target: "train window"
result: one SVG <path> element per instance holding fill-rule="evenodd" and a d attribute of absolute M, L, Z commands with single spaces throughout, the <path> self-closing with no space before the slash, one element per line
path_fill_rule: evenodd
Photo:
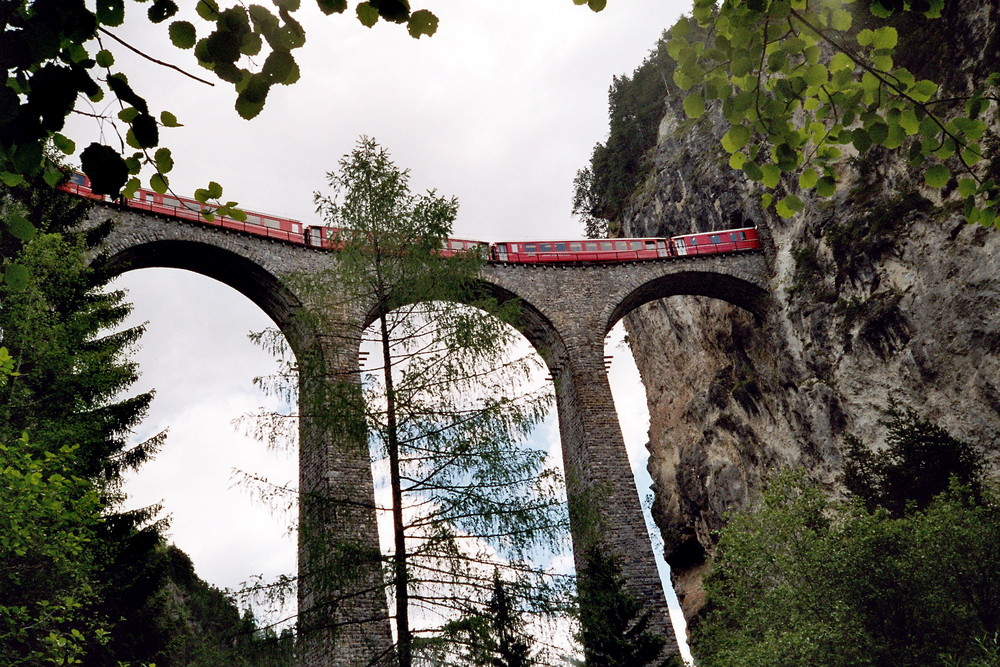
<path fill-rule="evenodd" d="M 720 243 L 721 239 L 719 235 L 711 235 L 710 238 L 710 242 L 714 244 Z"/>
<path fill-rule="evenodd" d="M 462 249 L 463 245 L 460 241 L 451 241 L 451 248 L 454 250 L 458 250 Z"/>
<path fill-rule="evenodd" d="M 555 250 L 558 252 L 563 252 L 567 251 L 567 244 L 565 243 L 555 243 Z"/>
<path fill-rule="evenodd" d="M 536 251 L 536 244 L 525 244 L 525 252 L 530 253 L 535 253 Z"/>
<path fill-rule="evenodd" d="M 697 246 L 698 242 L 697 237 L 692 237 L 688 239 L 688 241 L 689 245 L 693 246 Z"/>
<path fill-rule="evenodd" d="M 168 197 L 163 197 L 162 201 L 162 205 L 169 206 L 177 208 L 181 205 L 179 200 L 174 198 Z"/>
<path fill-rule="evenodd" d="M 646 241 L 645 244 L 646 249 L 651 250 L 655 250 L 656 248 L 656 242 L 654 241 Z"/>
<path fill-rule="evenodd" d="M 624 241 L 616 241 L 615 244 L 615 249 L 620 251 L 627 250 L 628 250 L 628 243 Z"/>
<path fill-rule="evenodd" d="M 737 234 L 735 233 L 730 233 L 730 241 L 732 241 L 734 242 L 738 240 Z"/>
<path fill-rule="evenodd" d="M 272 219 L 268 219 L 264 218 L 264 225 L 269 228 L 274 229 L 280 229 L 280 223 L 276 220 Z"/>
<path fill-rule="evenodd" d="M 498 252 L 505 253 L 507 252 L 506 245 L 501 243 L 502 244 L 497 244 L 497 248 Z"/>
<path fill-rule="evenodd" d="M 746 236 L 745 232 L 741 232 L 743 231 L 739 232 L 739 239 L 742 240 L 746 240 Z"/>
<path fill-rule="evenodd" d="M 541 252 L 551 252 L 552 250 L 552 244 L 550 243 L 541 243 L 540 245 L 539 243 L 540 251 Z"/>
<path fill-rule="evenodd" d="M 570 251 L 579 252 L 583 250 L 583 244 L 579 242 L 570 242 L 569 247 Z"/>
<path fill-rule="evenodd" d="M 595 242 L 586 242 L 585 247 L 587 251 L 597 251 L 598 249 L 598 244 Z"/>
<path fill-rule="evenodd" d="M 631 244 L 631 248 L 634 250 L 641 250 L 643 247 L 643 242 L 639 241 L 632 241 Z"/>
<path fill-rule="evenodd" d="M 246 217 L 246 223 L 250 224 L 259 225 L 263 224 L 259 216 L 255 214 L 248 213 Z"/>
<path fill-rule="evenodd" d="M 609 251 L 613 249 L 613 244 L 609 241 L 601 241 L 599 245 L 600 245 L 600 249 L 605 251 Z"/>

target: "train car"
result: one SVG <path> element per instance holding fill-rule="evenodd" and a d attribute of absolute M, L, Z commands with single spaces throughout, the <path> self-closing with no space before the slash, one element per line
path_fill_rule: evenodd
<path fill-rule="evenodd" d="M 336 249 L 339 245 L 338 236 L 340 228 L 320 226 L 309 226 L 306 235 L 306 244 L 312 247 L 328 249 Z M 459 253 L 478 249 L 482 252 L 488 253 L 489 244 L 481 241 L 462 239 L 446 239 L 443 244 L 441 254 L 445 256 L 453 256 Z"/>
<path fill-rule="evenodd" d="M 759 249 L 761 247 L 756 228 L 751 227 L 675 236 L 670 239 L 672 254 L 676 256 L 682 256 L 723 253 L 745 250 Z"/>
<path fill-rule="evenodd" d="M 89 180 L 84 174 L 77 172 L 71 172 L 69 179 L 58 188 L 68 192 L 83 197 L 103 201 L 109 200 L 106 196 L 94 194 L 91 189 Z"/>
<path fill-rule="evenodd" d="M 300 221 L 243 209 L 247 216 L 246 222 L 224 216 L 217 216 L 211 221 L 207 221 L 202 215 L 203 210 L 211 211 L 212 207 L 201 203 L 192 198 L 178 197 L 171 194 L 160 194 L 150 190 L 138 189 L 134 198 L 121 201 L 126 207 L 160 214 L 218 227 L 240 231 L 266 237 L 300 244 L 305 243 L 305 227 Z M 108 196 L 94 194 L 91 189 L 89 180 L 85 175 L 78 172 L 72 172 L 68 181 L 60 187 L 65 191 L 84 197 L 101 201 L 112 201 Z"/>
<path fill-rule="evenodd" d="M 639 238 L 641 239 L 618 239 L 547 241 L 528 241 L 502 242 L 491 244 L 490 260 L 502 262 L 523 263 L 549 263 L 589 261 L 602 262 L 631 261 L 664 258 L 670 257 L 670 250 L 666 239 Z"/>
<path fill-rule="evenodd" d="M 212 211 L 213 207 L 201 203 L 194 199 L 139 189 L 134 199 L 127 200 L 127 207 L 139 209 L 201 223 L 279 240 L 302 244 L 305 244 L 305 227 L 300 221 L 244 209 L 246 220 L 242 221 L 226 216 L 217 216 L 209 222 L 202 215 L 203 210 Z"/>

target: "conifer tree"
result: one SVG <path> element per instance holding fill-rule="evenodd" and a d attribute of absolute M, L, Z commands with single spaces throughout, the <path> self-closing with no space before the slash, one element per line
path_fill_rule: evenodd
<path fill-rule="evenodd" d="M 515 580 L 519 605 L 542 612 L 552 604 L 555 582 L 528 558 L 542 547 L 558 548 L 567 535 L 567 521 L 557 473 L 544 469 L 545 454 L 518 444 L 544 416 L 552 401 L 549 391 L 525 389 L 534 367 L 528 359 L 508 354 L 516 335 L 508 322 L 516 311 L 475 295 L 476 277 L 484 258 L 476 252 L 444 251 L 458 202 L 433 194 L 411 194 L 406 171 L 399 169 L 377 143 L 364 137 L 328 176 L 331 194 L 317 197 L 318 207 L 329 223 L 335 248 L 328 275 L 293 278 L 294 287 L 326 318 L 345 309 L 343 301 L 369 309 L 371 327 L 348 344 L 372 349 L 372 358 L 362 375 L 365 425 L 378 483 L 388 498 L 376 503 L 376 511 L 389 517 L 392 538 L 384 556 L 395 631 L 397 664 L 408 667 L 421 647 L 431 645 L 449 619 L 488 604 L 493 588 L 492 571 L 497 568 Z M 346 407 L 359 404 L 350 397 L 323 396 L 320 402 L 306 395 L 298 398 L 302 411 L 318 404 Z M 332 411 L 328 417 L 351 429 L 352 415 Z M 310 373 L 310 362 L 300 357 L 297 370 Z M 339 387 L 350 394 L 357 387 L 346 381 Z"/>
<path fill-rule="evenodd" d="M 1 552 L 3 615 L 12 624 L 0 631 L 0 656 L 33 655 L 54 649 L 46 633 L 66 627 L 74 652 L 86 653 L 88 664 L 116 664 L 121 655 L 116 646 L 134 641 L 135 633 L 114 628 L 119 619 L 136 618 L 124 601 L 151 595 L 156 590 L 149 578 L 129 577 L 123 567 L 140 568 L 143 556 L 160 541 L 153 508 L 119 513 L 121 474 L 137 468 L 155 452 L 164 435 L 130 447 L 129 436 L 148 408 L 152 393 L 118 398 L 137 379 L 136 367 L 124 356 L 142 333 L 142 327 L 118 329 L 129 311 L 121 291 L 103 292 L 109 277 L 101 259 L 87 260 L 109 227 L 81 228 L 88 205 L 48 188 L 19 187 L 3 190 L 0 207 L 8 224 L 0 230 L 0 249 L 5 267 L 22 266 L 0 286 L 0 346 L 7 348 L 13 374 L 0 389 L 0 437 L 6 474 L 32 476 L 52 489 L 52 497 L 38 496 L 48 507 L 29 509 L 40 517 L 38 549 L 4 542 Z M 40 535 L 50 528 L 71 543 L 67 550 L 56 554 Z M 33 631 L 18 630 L 18 616 L 26 613 L 38 622 Z M 26 507 L 4 508 L 0 514 L 24 514 Z M 25 501 L 23 495 L 3 498 L 4 503 Z M 64 612 L 52 614 L 53 602 Z"/>

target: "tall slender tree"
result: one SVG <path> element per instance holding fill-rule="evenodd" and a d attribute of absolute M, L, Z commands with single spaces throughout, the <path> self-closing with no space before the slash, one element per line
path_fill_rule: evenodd
<path fill-rule="evenodd" d="M 529 357 L 509 354 L 517 334 L 508 323 L 515 310 L 474 294 L 478 271 L 485 259 L 478 253 L 445 250 L 458 202 L 431 193 L 412 195 L 406 170 L 400 170 L 374 141 L 364 137 L 328 176 L 331 193 L 317 196 L 317 204 L 330 226 L 334 248 L 329 275 L 318 281 L 313 276 L 296 280 L 296 290 L 321 307 L 312 309 L 326 319 L 360 303 L 373 324 L 350 343 L 372 353 L 361 379 L 365 425 L 377 480 L 376 512 L 387 517 L 391 544 L 385 545 L 386 586 L 393 610 L 398 665 L 409 667 L 421 650 L 449 619 L 489 604 L 496 567 L 512 581 L 511 593 L 522 604 L 540 611 L 552 602 L 557 582 L 529 558 L 543 547 L 560 548 L 566 537 L 566 516 L 558 474 L 545 468 L 545 454 L 519 443 L 546 414 L 552 400 L 548 390 L 529 388 L 534 367 Z M 304 411 L 317 404 L 344 406 L 359 405 L 350 398 L 324 396 L 321 402 L 304 395 L 298 400 Z M 300 372 L 309 373 L 309 362 L 299 359 Z M 358 384 L 340 384 L 345 392 L 355 391 Z"/>

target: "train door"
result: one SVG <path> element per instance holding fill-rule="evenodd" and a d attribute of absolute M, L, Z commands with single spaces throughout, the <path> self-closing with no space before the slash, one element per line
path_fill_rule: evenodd
<path fill-rule="evenodd" d="M 503 262 L 507 261 L 507 243 L 499 243 L 494 246 L 496 250 L 495 259 Z"/>
<path fill-rule="evenodd" d="M 666 240 L 660 239 L 655 242 L 658 257 L 668 257 L 669 253 Z"/>
<path fill-rule="evenodd" d="M 674 244 L 676 250 L 676 254 L 679 256 L 687 255 L 688 254 L 686 246 L 683 238 L 677 238 L 672 240 Z"/>

